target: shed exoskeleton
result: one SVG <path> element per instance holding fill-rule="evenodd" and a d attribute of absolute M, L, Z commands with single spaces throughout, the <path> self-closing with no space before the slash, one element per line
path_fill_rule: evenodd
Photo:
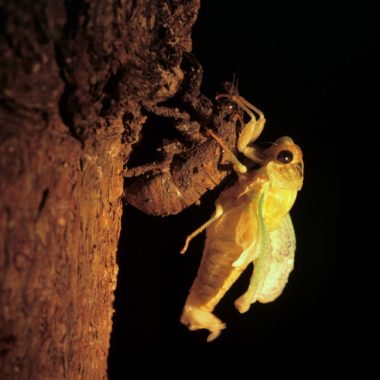
<path fill-rule="evenodd" d="M 261 111 L 241 97 L 224 95 L 229 97 L 241 107 L 251 118 L 238 137 L 237 146 L 238 150 L 251 160 L 260 165 L 259 169 L 250 170 L 240 162 L 219 137 L 210 130 L 209 133 L 229 155 L 238 176 L 237 183 L 223 191 L 217 200 L 214 214 L 207 222 L 187 237 L 186 242 L 180 253 L 185 253 L 192 238 L 206 229 L 206 241 L 199 270 L 183 309 L 181 320 L 190 330 L 207 329 L 210 333 L 206 341 L 211 341 L 218 337 L 226 325 L 213 314 L 213 310 L 224 295 L 251 262 L 255 266 L 247 291 L 235 301 L 236 308 L 242 313 L 246 312 L 254 302 L 268 303 L 274 300 L 282 293 L 294 264 L 295 242 L 295 235 L 289 212 L 295 201 L 297 192 L 301 189 L 303 181 L 303 162 L 301 150 L 290 137 L 281 137 L 267 149 L 261 150 L 252 145 L 260 135 L 265 125 L 265 117 Z M 254 113 L 259 114 L 257 120 Z"/>

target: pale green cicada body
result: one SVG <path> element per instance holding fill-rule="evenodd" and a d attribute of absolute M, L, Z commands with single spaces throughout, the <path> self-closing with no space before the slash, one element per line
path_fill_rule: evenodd
<path fill-rule="evenodd" d="M 265 303 L 273 301 L 282 293 L 294 264 L 296 241 L 293 227 L 289 212 L 303 183 L 303 162 L 301 149 L 288 137 L 279 138 L 269 149 L 259 151 L 256 147 L 250 146 L 261 134 L 265 123 L 264 113 L 240 97 L 229 97 L 245 110 L 252 118 L 244 127 L 238 139 L 238 150 L 253 161 L 260 164 L 260 169 L 248 171 L 247 167 L 241 163 L 220 138 L 211 131 L 209 133 L 231 157 L 234 169 L 238 175 L 238 181 L 232 186 L 223 191 L 217 200 L 215 212 L 211 219 L 186 238 L 186 243 L 180 253 L 185 253 L 191 239 L 206 229 L 207 237 L 200 267 L 183 310 L 181 321 L 191 330 L 208 329 L 210 334 L 207 340 L 212 342 L 226 325 L 212 313 L 215 307 L 227 291 L 251 262 L 255 266 L 248 290 L 234 302 L 236 307 L 241 313 L 248 311 L 251 304 L 257 302 Z M 257 121 L 252 111 L 260 115 Z"/>

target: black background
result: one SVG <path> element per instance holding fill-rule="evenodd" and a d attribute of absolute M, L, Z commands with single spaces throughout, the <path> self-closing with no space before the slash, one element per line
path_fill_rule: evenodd
<path fill-rule="evenodd" d="M 264 111 L 268 122 L 260 141 L 272 141 L 283 135 L 290 135 L 305 153 L 305 181 L 292 212 L 297 238 L 295 269 L 283 294 L 275 302 L 268 304 L 254 304 L 248 313 L 239 315 L 232 303 L 247 287 L 250 273 L 246 272 L 216 308 L 216 314 L 227 323 L 227 328 L 215 342 L 206 343 L 207 331 L 190 332 L 178 322 L 189 289 L 195 277 L 202 251 L 204 236 L 195 239 L 185 257 L 178 252 L 186 236 L 210 216 L 217 191 L 203 196 L 201 206 L 193 206 L 179 215 L 166 218 L 150 217 L 128 206 L 125 211 L 118 258 L 120 267 L 116 295 L 114 325 L 109 360 L 110 379 L 147 379 L 165 375 L 181 378 L 238 378 L 244 376 L 255 379 L 337 377 L 366 369 L 360 354 L 365 350 L 363 325 L 359 321 L 368 311 L 358 284 L 358 273 L 368 266 L 367 214 L 361 211 L 370 209 L 368 192 L 373 174 L 369 165 L 375 161 L 376 145 L 375 131 L 380 124 L 375 116 L 379 98 L 378 76 L 379 60 L 375 53 L 379 49 L 378 12 L 373 2 L 300 1 L 203 1 L 198 20 L 193 31 L 193 51 L 204 67 L 203 92 L 213 99 L 220 83 L 237 75 L 241 95 Z"/>

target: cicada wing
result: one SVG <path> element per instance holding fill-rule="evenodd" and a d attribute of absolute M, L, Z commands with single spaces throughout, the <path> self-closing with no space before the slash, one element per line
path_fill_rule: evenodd
<path fill-rule="evenodd" d="M 257 301 L 264 303 L 270 302 L 277 298 L 282 292 L 287 282 L 288 277 L 294 266 L 295 236 L 293 227 L 289 214 L 283 219 L 276 230 L 268 232 L 264 223 L 261 206 L 258 210 L 258 217 L 260 229 L 260 243 L 258 248 L 258 253 L 254 261 L 254 269 L 248 289 L 240 298 L 235 301 L 235 305 L 242 314 L 249 309 L 250 305 Z"/>
<path fill-rule="evenodd" d="M 250 255 L 250 259 L 254 264 L 254 271 L 250 281 L 249 287 L 245 293 L 235 301 L 236 308 L 242 313 L 246 312 L 252 303 L 256 302 L 261 293 L 261 289 L 265 281 L 269 269 L 271 248 L 269 235 L 266 228 L 263 216 L 263 204 L 265 195 L 265 191 L 262 191 L 258 200 L 254 205 L 256 205 L 252 213 L 252 217 L 258 222 L 256 223 L 257 229 L 257 234 L 254 246 Z"/>
<path fill-rule="evenodd" d="M 277 298 L 282 292 L 288 280 L 289 275 L 294 266 L 294 259 L 296 244 L 296 240 L 293 225 L 289 214 L 281 222 L 276 230 L 269 232 L 270 251 L 265 260 L 265 276 L 262 281 L 259 291 L 257 295 L 257 300 L 262 303 L 270 302 Z"/>

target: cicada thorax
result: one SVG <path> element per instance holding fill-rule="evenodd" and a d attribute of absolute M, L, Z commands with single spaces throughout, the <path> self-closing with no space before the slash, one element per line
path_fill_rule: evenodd
<path fill-rule="evenodd" d="M 276 229 L 281 221 L 286 217 L 293 206 L 296 199 L 297 193 L 302 185 L 302 180 L 295 180 L 284 182 L 283 178 L 279 172 L 272 172 L 267 178 L 268 187 L 265 193 L 263 204 L 263 217 L 266 228 L 269 231 Z M 268 172 L 268 166 L 264 169 Z"/>

